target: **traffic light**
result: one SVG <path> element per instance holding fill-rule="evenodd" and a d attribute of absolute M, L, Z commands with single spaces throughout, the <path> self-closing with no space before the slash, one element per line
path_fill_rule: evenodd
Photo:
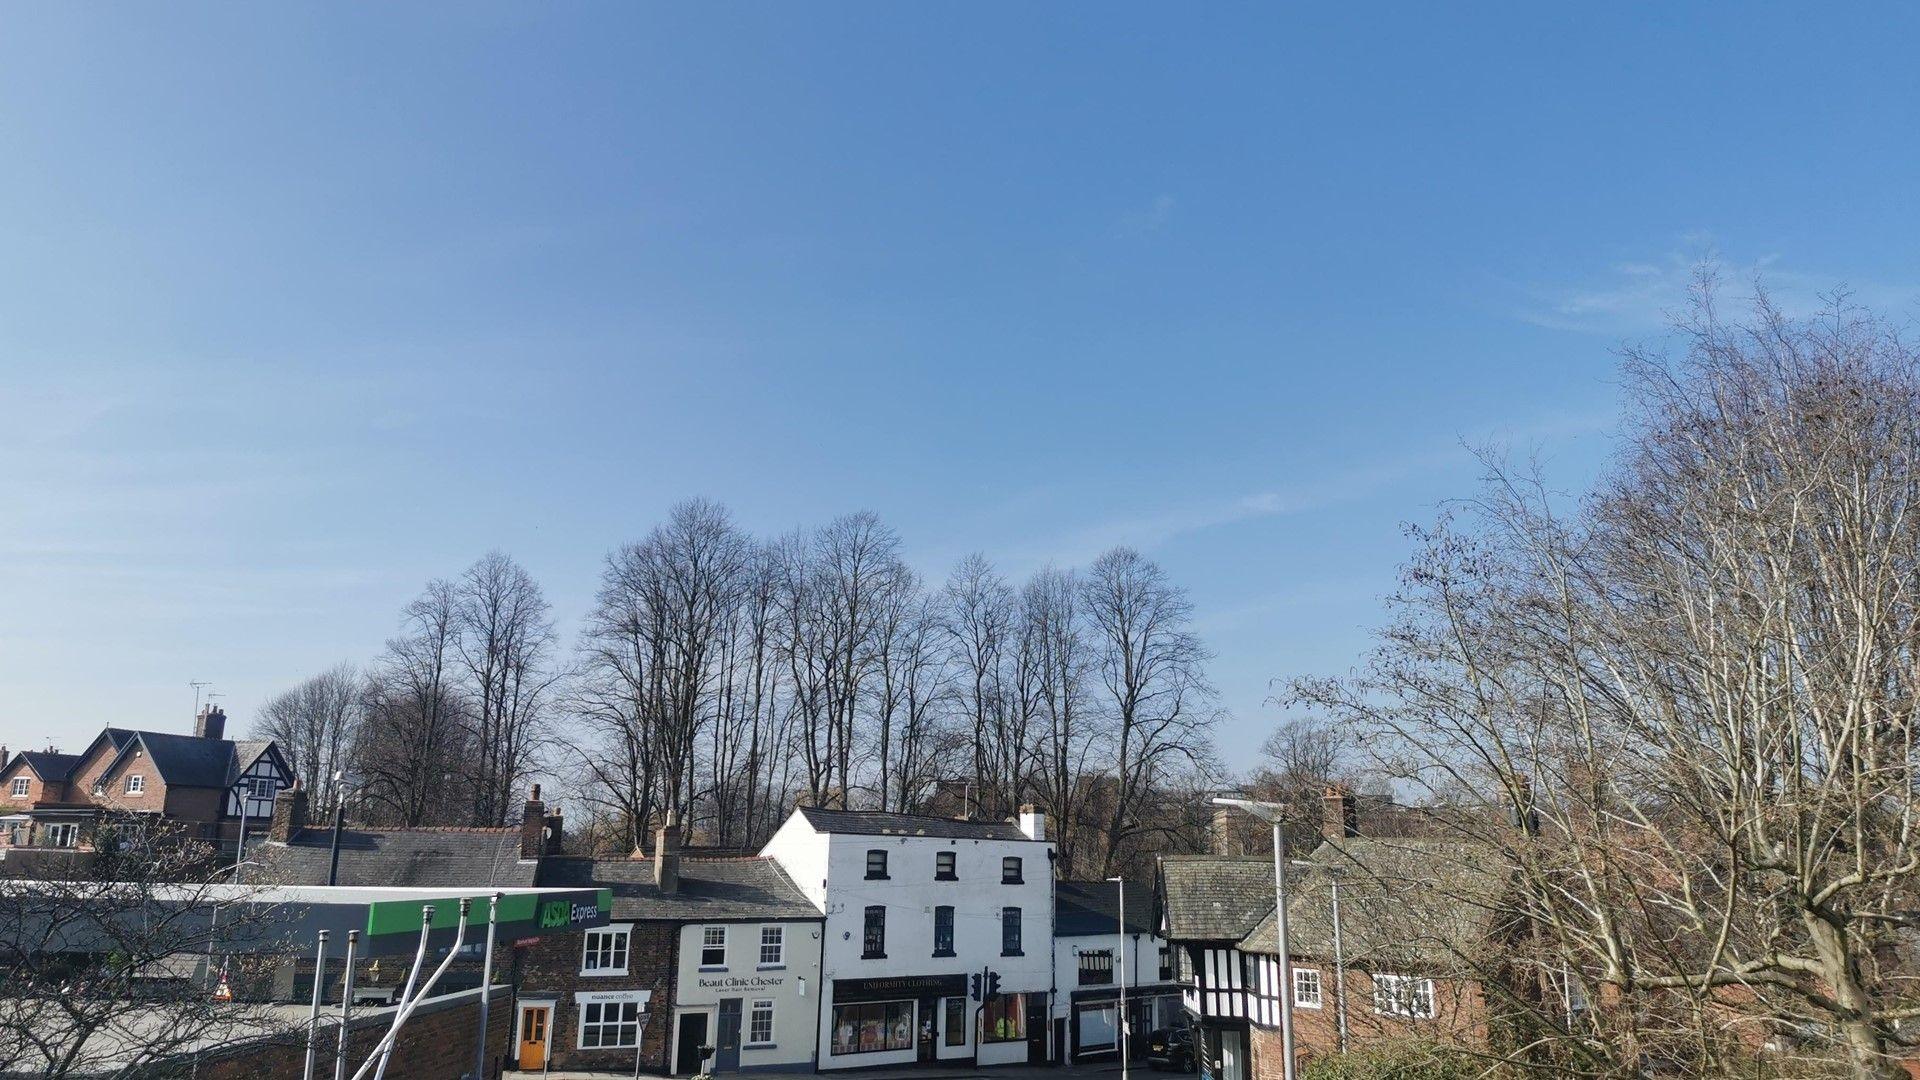
<path fill-rule="evenodd" d="M 997 972 L 989 971 L 986 976 L 987 980 L 985 989 L 988 996 L 991 997 L 999 995 L 1000 991 L 1000 977 Z"/>
<path fill-rule="evenodd" d="M 981 1000 L 982 990 L 982 977 L 981 973 L 973 973 L 970 978 L 970 995 L 973 1000 L 977 1001 Z"/>

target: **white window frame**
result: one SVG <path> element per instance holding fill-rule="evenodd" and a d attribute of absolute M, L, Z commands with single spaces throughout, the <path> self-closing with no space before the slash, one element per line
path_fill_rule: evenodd
<path fill-rule="evenodd" d="M 784 968 L 784 924 L 768 924 L 761 927 L 757 967 L 762 970 Z M 769 949 L 773 951 L 769 959 Z"/>
<path fill-rule="evenodd" d="M 11 796 L 15 798 L 26 798 L 30 791 L 30 778 L 24 775 L 14 777 L 11 784 Z"/>
<path fill-rule="evenodd" d="M 699 969 L 703 971 L 725 970 L 728 939 L 727 927 L 723 925 L 706 925 L 701 928 L 702 935 L 700 944 Z M 709 962 L 708 950 L 718 948 L 720 957 L 718 963 Z M 716 932 L 718 936 L 717 943 L 714 939 Z"/>
<path fill-rule="evenodd" d="M 583 934 L 583 949 L 580 964 L 580 976 L 585 977 L 606 977 L 627 975 L 631 966 L 632 952 L 632 923 L 619 923 L 586 930 Z M 610 954 L 616 952 L 621 962 L 617 967 L 611 965 L 601 966 L 597 964 L 590 966 L 589 961 L 602 954 Z M 602 939 L 607 939 L 608 945 L 599 945 Z M 612 944 L 614 939 L 618 940 L 617 947 Z"/>
<path fill-rule="evenodd" d="M 1291 967 L 1293 985 L 1294 1003 L 1296 1007 L 1319 1009 L 1323 1007 L 1324 1001 L 1323 985 L 1319 969 L 1311 968 Z"/>
<path fill-rule="evenodd" d="M 139 795 L 144 794 L 144 774 L 130 773 L 125 778 L 123 790 L 126 795 Z"/>
<path fill-rule="evenodd" d="M 1377 974 L 1372 977 L 1375 1014 L 1412 1019 L 1432 1019 L 1436 1014 L 1434 987 L 1431 978 L 1393 974 Z"/>
<path fill-rule="evenodd" d="M 748 1014 L 747 1030 L 743 1048 L 747 1049 L 771 1047 L 775 1045 L 775 1002 L 771 999 L 758 999 L 751 1001 Z M 754 1036 L 754 1028 L 763 1012 L 766 1022 L 766 1037 L 757 1040 Z"/>
<path fill-rule="evenodd" d="M 587 1002 L 579 1005 L 576 1038 L 576 1047 L 581 1050 L 630 1050 L 638 1048 L 644 1036 L 646 1013 L 643 1003 L 635 1001 L 616 1001 L 612 1002 Z M 589 1026 L 597 1027 L 604 1033 L 606 1029 L 612 1028 L 617 1039 L 619 1028 L 627 1022 L 621 1017 L 628 1008 L 634 1010 L 635 1043 L 611 1043 L 601 1042 L 590 1047 L 585 1040 L 585 1033 Z M 600 1010 L 600 1019 L 590 1024 L 588 1019 L 589 1011 Z M 615 1011 L 615 1019 L 611 1021 L 605 1020 L 605 1013 L 609 1008 Z"/>
<path fill-rule="evenodd" d="M 45 827 L 47 847 L 66 849 L 78 847 L 78 825 L 74 823 L 54 823 Z"/>
<path fill-rule="evenodd" d="M 254 777 L 252 781 L 252 797 L 257 800 L 276 800 L 279 786 L 277 779 L 273 777 Z"/>

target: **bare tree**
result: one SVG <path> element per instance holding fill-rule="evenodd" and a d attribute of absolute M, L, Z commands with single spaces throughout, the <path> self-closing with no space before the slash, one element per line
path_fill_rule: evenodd
<path fill-rule="evenodd" d="M 333 778 L 346 769 L 349 749 L 358 735 L 367 698 L 365 683 L 354 666 L 344 662 L 307 679 L 265 702 L 252 726 L 256 737 L 274 740 L 286 754 L 305 789 L 328 801 L 338 797 L 340 785 Z"/>
<path fill-rule="evenodd" d="M 60 864 L 24 871 L 34 879 L 0 878 L 0 1076 L 119 1078 L 186 1075 L 173 1068 L 195 1051 L 268 1035 L 284 1035 L 291 1025 L 270 1006 L 214 1002 L 201 967 L 227 943 L 244 939 L 252 943 L 251 966 L 268 964 L 278 957 L 268 945 L 280 914 L 242 890 L 202 883 L 215 851 L 148 815 L 128 815 L 103 822 L 94 835 L 95 852 L 59 853 Z"/>
<path fill-rule="evenodd" d="M 489 553 L 466 570 L 455 587 L 456 641 L 473 707 L 469 714 L 471 756 L 468 787 L 472 800 L 471 824 L 482 826 L 506 825 L 516 790 L 530 772 L 557 674 L 551 663 L 555 637 L 549 606 L 540 587 L 522 567 L 498 551 Z"/>
<path fill-rule="evenodd" d="M 369 679 L 363 724 L 353 750 L 354 772 L 360 781 L 361 812 L 374 819 L 409 826 L 467 820 L 467 807 L 461 805 L 460 782 L 465 774 L 467 700 L 458 682 L 459 596 L 454 584 L 436 579 L 404 610 L 402 635 L 389 640 Z"/>
<path fill-rule="evenodd" d="M 1081 873 L 1086 825 L 1082 798 L 1090 759 L 1101 745 L 1097 718 L 1090 709 L 1088 679 L 1093 658 L 1081 607 L 1079 581 L 1070 573 L 1046 568 L 1029 580 L 1022 590 L 1022 647 L 1032 658 L 1039 716 L 1034 788 L 1055 819 L 1060 874 L 1071 877 Z"/>
<path fill-rule="evenodd" d="M 1126 857 L 1129 844 L 1160 829 L 1144 812 L 1156 787 L 1175 782 L 1178 771 L 1205 766 L 1209 759 L 1209 731 L 1215 716 L 1214 691 L 1204 674 L 1208 651 L 1187 627 L 1192 607 L 1182 592 L 1168 582 L 1161 568 L 1132 549 L 1118 547 L 1098 557 L 1082 582 L 1082 598 L 1095 640 L 1095 668 L 1115 763 L 1107 820 L 1102 876 L 1110 874 Z"/>
<path fill-rule="evenodd" d="M 1529 473 L 1491 460 L 1485 494 L 1429 532 L 1394 601 L 1396 618 L 1362 677 L 1301 684 L 1297 696 L 1350 722 L 1400 783 L 1435 800 L 1497 799 L 1508 815 L 1453 815 L 1451 830 L 1499 852 L 1515 882 L 1510 917 L 1531 946 L 1508 954 L 1518 988 L 1575 984 L 1595 1007 L 1577 1022 L 1522 992 L 1508 1002 L 1523 1019 L 1515 1055 L 1530 1062 L 1551 1051 L 1556 1071 L 1636 1075 L 1648 1060 L 1684 1061 L 1695 1073 L 1722 1073 L 1752 1045 L 1836 1056 L 1855 1077 L 1902 1076 L 1895 1054 L 1919 1040 L 1920 994 L 1911 946 L 1920 896 L 1915 710 L 1920 683 L 1920 357 L 1879 321 L 1842 305 L 1813 320 L 1792 321 L 1761 298 L 1749 320 L 1724 322 L 1704 289 L 1677 361 L 1642 351 L 1628 355 L 1629 435 L 1611 472 L 1589 497 L 1574 504 Z"/>
<path fill-rule="evenodd" d="M 945 624 L 954 657 L 956 690 L 965 723 L 973 728 L 972 751 L 975 806 L 987 814 L 1008 812 L 1014 799 L 1012 761 L 1017 750 L 1008 746 L 1011 713 L 1008 684 L 1009 654 L 1013 647 L 1015 594 L 983 555 L 968 555 L 952 572 L 944 590 Z"/>

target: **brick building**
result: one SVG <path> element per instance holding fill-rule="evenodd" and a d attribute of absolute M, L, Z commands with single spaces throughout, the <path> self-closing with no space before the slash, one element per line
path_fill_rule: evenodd
<path fill-rule="evenodd" d="M 225 736 L 226 715 L 211 705 L 200 713 L 192 735 L 107 727 L 79 754 L 65 754 L 52 749 L 9 755 L 0 748 L 0 856 L 12 850 L 90 851 L 101 820 L 115 813 L 147 815 L 175 825 L 182 836 L 210 842 L 226 853 L 238 851 L 243 831 L 263 832 L 279 791 L 292 783 L 292 772 L 278 747 L 270 740 L 229 740 Z"/>
<path fill-rule="evenodd" d="M 712 1049 L 712 1068 L 723 1071 L 812 1071 L 814 1058 L 822 916 L 774 860 L 762 857 L 712 858 L 682 853 L 676 827 L 658 831 L 653 852 L 615 860 L 556 855 L 542 861 L 539 884 L 555 888 L 607 888 L 613 891 L 612 923 L 582 935 L 543 940 L 520 952 L 514 1044 L 521 1069 L 538 1069 L 549 1059 L 555 1069 L 634 1069 L 685 1076 L 707 1070 L 704 1051 Z"/>
<path fill-rule="evenodd" d="M 1498 860 L 1480 845 L 1425 836 L 1361 837 L 1351 794 L 1337 787 L 1326 792 L 1322 839 L 1307 858 L 1293 860 L 1288 869 L 1289 962 L 1279 963 L 1272 858 L 1240 855 L 1171 856 L 1162 860 L 1160 878 L 1162 924 L 1181 960 L 1185 1005 L 1200 1034 L 1201 1069 L 1222 1080 L 1271 1080 L 1282 1075 L 1281 993 L 1291 994 L 1296 1058 L 1304 1060 L 1372 1042 L 1410 1037 L 1443 1044 L 1476 1045 L 1488 1038 L 1489 1009 L 1482 977 L 1493 968 L 1497 944 L 1492 938 L 1503 882 Z"/>

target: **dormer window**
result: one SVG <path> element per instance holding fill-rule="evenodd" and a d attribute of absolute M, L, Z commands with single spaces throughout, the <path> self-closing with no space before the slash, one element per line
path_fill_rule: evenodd
<path fill-rule="evenodd" d="M 883 880 L 888 879 L 888 852 L 883 849 L 871 849 L 866 852 L 866 870 L 865 877 L 869 880 Z"/>
<path fill-rule="evenodd" d="M 124 793 L 128 795 L 140 795 L 144 793 L 144 774 L 129 774 L 124 780 Z"/>
<path fill-rule="evenodd" d="M 951 851 L 943 851 L 936 854 L 936 880 L 948 881 L 957 880 L 956 863 L 956 853 Z"/>

